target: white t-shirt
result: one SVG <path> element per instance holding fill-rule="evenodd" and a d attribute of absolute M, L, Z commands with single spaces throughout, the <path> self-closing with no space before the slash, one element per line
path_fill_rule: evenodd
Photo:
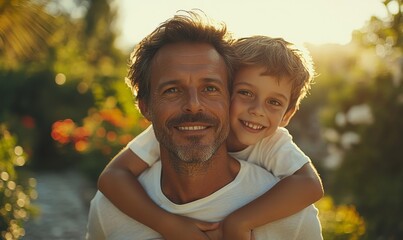
<path fill-rule="evenodd" d="M 292 140 L 292 137 L 286 128 L 278 128 L 275 133 L 271 136 L 263 139 L 254 145 L 249 146 L 244 150 L 237 152 L 231 152 L 230 154 L 234 157 L 240 160 L 244 160 L 259 165 L 272 173 L 277 177 L 281 179 L 293 174 L 304 165 L 310 161 L 309 157 L 306 156 Z M 160 157 L 160 151 L 159 144 L 155 136 L 152 125 L 128 143 L 128 147 L 150 166 L 154 164 Z"/>
<path fill-rule="evenodd" d="M 280 180 L 270 173 L 257 165 L 243 161 L 239 161 L 241 165 L 240 171 L 233 181 L 214 193 L 204 198 L 185 204 L 178 205 L 172 202 L 165 196 L 161 190 L 161 163 L 158 161 L 143 173 L 138 179 L 150 197 L 156 204 L 170 212 L 177 214 L 212 222 L 223 220 L 230 213 L 248 203 L 264 193 Z M 100 240 L 104 239 L 115 240 L 119 240 L 134 239 L 138 240 L 155 239 L 161 239 L 160 234 L 129 217 L 114 206 L 99 190 L 91 202 L 87 238 L 90 240 Z M 278 220 L 255 229 L 253 231 L 256 240 L 264 240 L 268 239 L 275 240 L 311 240 L 322 239 L 321 232 L 321 227 L 317 215 L 319 211 L 312 205 L 294 215 Z"/>

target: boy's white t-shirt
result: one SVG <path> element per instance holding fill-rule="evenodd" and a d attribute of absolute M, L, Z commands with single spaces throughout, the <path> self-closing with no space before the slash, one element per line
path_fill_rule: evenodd
<path fill-rule="evenodd" d="M 249 146 L 244 150 L 237 152 L 230 152 L 230 155 L 240 160 L 244 160 L 256 164 L 269 171 L 275 176 L 281 179 L 288 176 L 292 175 L 304 165 L 310 161 L 309 157 L 305 155 L 293 141 L 291 136 L 286 128 L 278 128 L 272 136 L 263 139 L 254 145 Z M 128 147 L 150 166 L 154 164 L 160 158 L 160 151 L 159 144 L 155 136 L 152 125 L 149 126 L 149 127 L 130 142 L 128 143 Z"/>

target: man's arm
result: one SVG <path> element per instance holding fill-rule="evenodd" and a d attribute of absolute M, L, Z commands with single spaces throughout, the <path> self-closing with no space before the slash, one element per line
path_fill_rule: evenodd
<path fill-rule="evenodd" d="M 235 211 L 226 218 L 223 222 L 224 239 L 249 239 L 251 230 L 268 223 L 294 214 L 312 204 L 321 198 L 324 193 L 321 180 L 315 169 L 311 163 L 307 163 L 292 175 L 285 178 L 264 194 L 258 198 L 241 208 Z"/>

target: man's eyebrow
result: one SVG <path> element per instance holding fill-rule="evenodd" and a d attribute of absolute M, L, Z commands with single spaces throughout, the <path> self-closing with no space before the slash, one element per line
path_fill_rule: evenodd
<path fill-rule="evenodd" d="M 179 85 L 181 82 L 181 80 L 175 79 L 171 79 L 173 80 L 169 80 L 165 81 L 159 85 L 157 89 L 160 90 L 166 87 L 166 86 L 175 85 Z M 206 83 L 214 83 L 220 85 L 225 85 L 225 83 L 220 79 L 212 77 L 207 77 L 202 79 L 202 81 Z"/>
<path fill-rule="evenodd" d="M 215 83 L 220 85 L 222 84 L 224 85 L 225 84 L 221 79 L 206 77 L 208 78 L 203 78 L 203 81 L 209 83 Z"/>
<path fill-rule="evenodd" d="M 166 87 L 166 86 L 175 85 L 179 84 L 180 80 L 174 79 L 166 81 L 162 82 L 164 83 L 159 84 L 157 89 L 160 90 Z"/>

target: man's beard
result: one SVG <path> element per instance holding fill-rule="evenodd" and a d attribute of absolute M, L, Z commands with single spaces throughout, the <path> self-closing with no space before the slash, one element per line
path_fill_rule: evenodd
<path fill-rule="evenodd" d="M 214 117 L 201 113 L 195 114 L 184 114 L 169 120 L 166 125 L 166 127 L 161 127 L 158 129 L 154 129 L 156 137 L 160 143 L 169 153 L 172 164 L 177 171 L 188 174 L 195 171 L 199 171 L 207 169 L 210 164 L 210 159 L 227 138 L 229 130 L 229 126 L 225 124 L 220 125 L 221 121 Z M 185 122 L 187 123 L 191 122 L 204 123 L 214 128 L 218 128 L 216 135 L 211 143 L 201 143 L 203 136 L 188 136 L 186 145 L 177 145 L 172 139 L 168 130 Z M 157 127 L 155 124 L 153 128 Z"/>
<path fill-rule="evenodd" d="M 190 140 L 191 144 L 185 146 L 177 145 L 166 146 L 168 145 L 163 144 L 166 148 L 171 156 L 170 159 L 172 164 L 178 173 L 190 175 L 196 172 L 206 171 L 209 166 L 211 161 L 209 161 L 220 145 L 216 141 L 212 144 L 207 145 L 203 145 L 199 144 L 200 137 L 191 137 Z"/>

